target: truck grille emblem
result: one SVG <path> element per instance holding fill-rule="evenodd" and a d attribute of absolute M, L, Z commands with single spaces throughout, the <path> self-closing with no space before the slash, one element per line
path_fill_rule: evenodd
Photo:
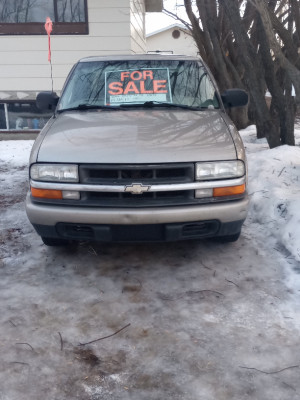
<path fill-rule="evenodd" d="M 145 192 L 148 192 L 151 187 L 151 186 L 140 184 L 142 183 L 135 183 L 131 185 L 126 185 L 124 191 L 127 192 L 134 194 L 141 194 Z"/>

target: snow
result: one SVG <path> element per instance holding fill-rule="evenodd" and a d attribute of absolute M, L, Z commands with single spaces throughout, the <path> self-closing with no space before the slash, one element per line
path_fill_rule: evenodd
<path fill-rule="evenodd" d="M 251 199 L 247 225 L 250 236 L 262 240 L 269 248 L 284 247 L 289 253 L 288 257 L 300 262 L 300 130 L 297 125 L 295 130 L 296 146 L 283 146 L 270 150 L 265 139 L 256 139 L 256 126 L 251 126 L 241 132 L 247 154 L 249 169 L 249 185 L 248 189 Z M 297 285 L 300 289 L 299 281 Z"/>
<path fill-rule="evenodd" d="M 0 159 L 1 167 L 7 168 L 18 167 L 24 167 L 28 166 L 29 154 L 34 141 L 29 140 L 15 140 L 10 141 L 9 140 L 5 141 L 0 141 Z"/>
<path fill-rule="evenodd" d="M 32 141 L 0 141 L 0 301 L 1 305 L 0 322 L 0 400 L 32 399 L 59 400 L 155 400 L 159 399 L 186 400 L 247 400 L 253 399 L 298 400 L 300 393 L 299 371 L 300 297 L 300 206 L 300 126 L 296 130 L 297 146 L 269 150 L 265 140 L 257 140 L 255 127 L 251 126 L 241 132 L 248 156 L 250 207 L 239 241 L 231 244 L 216 243 L 208 240 L 164 244 L 124 245 L 85 243 L 65 249 L 55 249 L 44 246 L 26 218 L 23 201 L 29 184 L 27 165 Z M 79 344 L 112 334 L 130 323 L 128 327 L 113 337 L 85 346 Z"/>

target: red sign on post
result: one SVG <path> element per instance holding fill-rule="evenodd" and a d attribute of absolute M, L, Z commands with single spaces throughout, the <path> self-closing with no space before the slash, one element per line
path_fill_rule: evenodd
<path fill-rule="evenodd" d="M 45 29 L 48 35 L 48 61 L 51 62 L 51 41 L 50 37 L 52 30 L 53 25 L 52 20 L 48 17 L 46 18 Z"/>

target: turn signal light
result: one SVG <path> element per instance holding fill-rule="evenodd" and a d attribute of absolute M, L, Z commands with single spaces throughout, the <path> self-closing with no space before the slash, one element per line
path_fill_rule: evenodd
<path fill-rule="evenodd" d="M 31 188 L 31 193 L 33 197 L 51 199 L 61 199 L 63 198 L 62 193 L 62 191 L 58 190 L 40 189 L 35 188 Z"/>
<path fill-rule="evenodd" d="M 244 193 L 246 189 L 246 185 L 244 183 L 243 185 L 227 187 L 223 187 L 215 188 L 213 190 L 213 195 L 214 197 L 229 196 L 242 194 Z"/>

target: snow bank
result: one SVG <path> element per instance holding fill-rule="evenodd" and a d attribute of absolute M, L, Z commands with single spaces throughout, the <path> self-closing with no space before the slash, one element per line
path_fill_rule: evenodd
<path fill-rule="evenodd" d="M 6 141 L 0 141 L 0 163 L 2 167 L 7 165 L 17 167 L 22 167 L 28 165 L 29 155 L 33 144 L 33 140 L 10 140 Z"/>
<path fill-rule="evenodd" d="M 252 126 L 240 132 L 244 142 L 248 156 L 249 178 L 249 184 L 248 188 L 251 200 L 248 219 L 252 222 L 250 228 L 254 237 L 257 229 L 257 223 L 261 227 L 260 231 L 265 241 L 275 238 L 279 245 L 283 245 L 294 257 L 298 261 L 300 261 L 300 149 L 299 145 L 300 139 L 300 129 L 296 128 L 296 142 L 298 145 L 294 147 L 288 146 L 283 146 L 270 150 L 265 139 L 256 139 L 256 128 Z"/>

